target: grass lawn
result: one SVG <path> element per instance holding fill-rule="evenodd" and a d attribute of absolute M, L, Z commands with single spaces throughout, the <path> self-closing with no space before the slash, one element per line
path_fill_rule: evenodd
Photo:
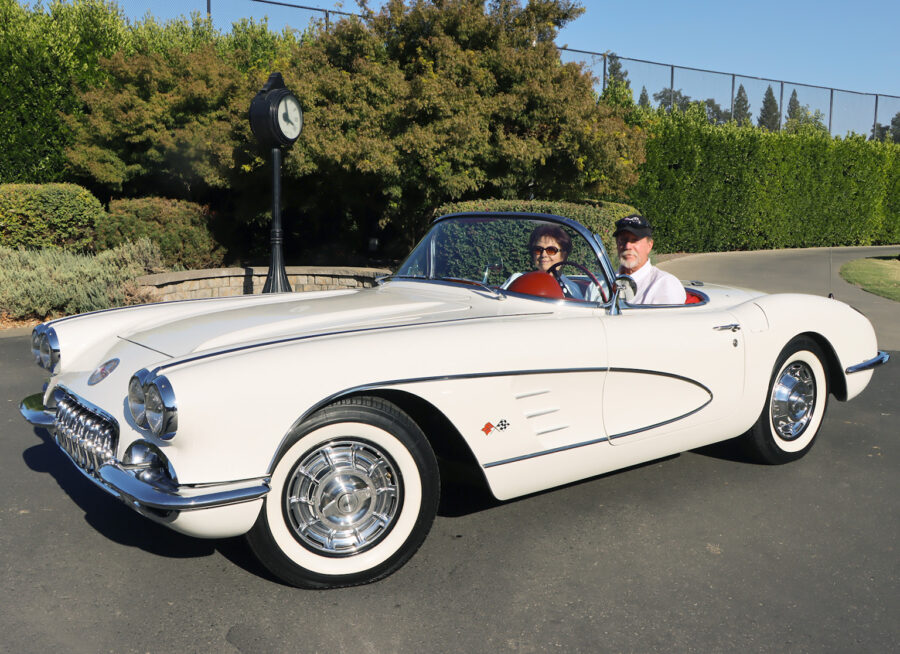
<path fill-rule="evenodd" d="M 900 302 L 900 261 L 894 256 L 882 256 L 855 260 L 848 262 L 841 267 L 840 276 L 848 282 L 856 285 L 868 292 Z"/>

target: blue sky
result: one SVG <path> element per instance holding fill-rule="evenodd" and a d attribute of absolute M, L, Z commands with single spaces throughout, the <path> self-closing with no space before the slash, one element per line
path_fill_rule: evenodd
<path fill-rule="evenodd" d="M 580 50 L 615 52 L 623 57 L 853 91 L 861 94 L 837 93 L 833 99 L 827 90 L 785 85 L 783 104 L 796 87 L 800 102 L 831 116 L 833 133 L 842 134 L 849 130 L 868 133 L 875 117 L 875 93 L 899 97 L 879 98 L 878 121 L 886 124 L 900 109 L 900 4 L 895 0 L 755 0 L 751 2 L 628 0 L 581 0 L 586 12 L 562 31 L 556 43 Z M 269 17 L 270 28 L 303 27 L 311 12 L 242 0 L 210 0 L 214 24 L 223 31 L 242 16 Z M 724 107 L 730 104 L 731 78 L 676 70 L 675 86 L 696 100 L 712 97 Z M 159 19 L 206 10 L 207 0 L 118 0 L 127 16 L 139 19 L 148 9 Z M 670 69 L 625 61 L 636 96 L 644 85 L 650 94 L 669 84 Z M 735 83 L 745 85 L 755 115 L 768 83 L 738 78 Z M 356 2 L 335 3 L 322 0 L 284 0 L 289 3 L 355 12 Z M 593 69 L 599 76 L 603 65 L 594 61 Z M 370 7 L 379 8 L 381 0 L 370 0 Z M 782 91 L 778 84 L 772 86 L 778 99 Z M 580 56 L 566 55 L 571 59 L 585 59 Z"/>

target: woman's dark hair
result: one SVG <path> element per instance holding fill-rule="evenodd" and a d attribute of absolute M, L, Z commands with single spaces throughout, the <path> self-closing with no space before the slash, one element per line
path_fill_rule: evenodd
<path fill-rule="evenodd" d="M 542 237 L 548 237 L 556 240 L 565 257 L 562 258 L 567 258 L 571 251 L 572 247 L 572 243 L 571 238 L 563 228 L 557 225 L 551 224 L 543 224 L 534 229 L 530 237 L 528 248 L 530 254 L 533 248 Z"/>

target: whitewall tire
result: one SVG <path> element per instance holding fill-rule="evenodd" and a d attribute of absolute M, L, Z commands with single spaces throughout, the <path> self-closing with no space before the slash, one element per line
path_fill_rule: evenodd
<path fill-rule="evenodd" d="M 814 443 L 826 410 L 828 394 L 828 384 L 823 355 L 820 347 L 809 337 L 797 337 L 783 349 L 774 366 L 767 393 L 765 405 L 757 422 L 745 437 L 745 441 L 754 457 L 764 463 L 775 464 L 785 463 L 801 458 L 810 450 Z"/>
<path fill-rule="evenodd" d="M 415 553 L 428 533 L 436 513 L 440 487 L 437 463 L 428 441 L 415 423 L 395 405 L 377 397 L 360 397 L 343 400 L 318 411 L 292 432 L 272 472 L 271 487 L 256 523 L 246 538 L 260 561 L 281 580 L 298 587 L 319 588 L 354 585 L 375 581 L 396 571 Z"/>

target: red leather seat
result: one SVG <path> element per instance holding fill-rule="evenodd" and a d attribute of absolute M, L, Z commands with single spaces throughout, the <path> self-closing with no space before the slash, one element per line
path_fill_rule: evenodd
<path fill-rule="evenodd" d="M 703 302 L 703 299 L 697 294 L 689 289 L 685 289 L 686 291 L 686 297 L 685 304 L 698 304 Z"/>
<path fill-rule="evenodd" d="M 508 290 L 519 293 L 536 296 L 555 299 L 564 299 L 563 293 L 559 284 L 551 274 L 540 271 L 534 271 L 524 274 L 513 281 L 510 285 Z"/>

